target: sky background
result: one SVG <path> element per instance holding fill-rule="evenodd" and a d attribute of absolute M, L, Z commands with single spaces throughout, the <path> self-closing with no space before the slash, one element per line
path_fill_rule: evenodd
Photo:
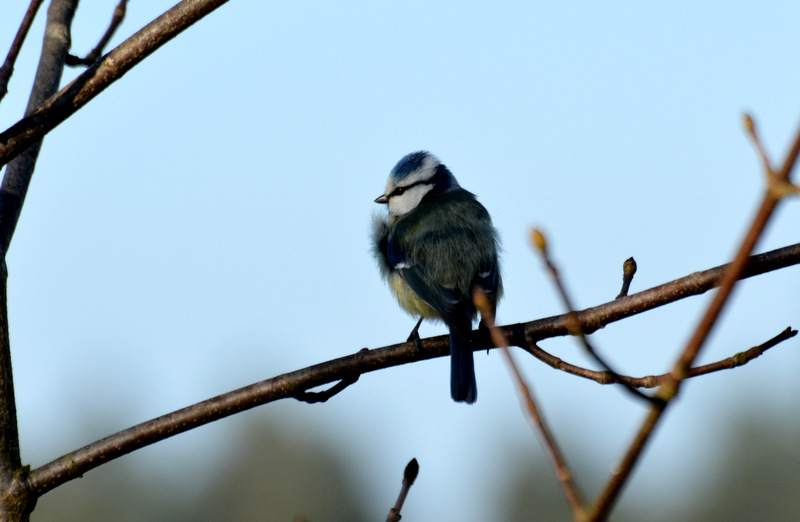
<path fill-rule="evenodd" d="M 8 257 L 10 325 L 23 461 L 37 466 L 105 435 L 237 387 L 341 356 L 402 341 L 416 322 L 397 307 L 369 252 L 369 224 L 390 169 L 404 154 L 425 148 L 438 156 L 489 211 L 503 239 L 504 296 L 497 313 L 501 325 L 563 313 L 548 277 L 526 241 L 530 225 L 543 228 L 574 301 L 582 308 L 607 302 L 619 292 L 623 260 L 634 255 L 639 267 L 631 293 L 729 261 L 761 198 L 763 173 L 740 124 L 743 111 L 751 111 L 774 161 L 781 161 L 800 120 L 800 70 L 797 66 L 800 7 L 797 3 L 682 2 L 665 5 L 529 2 L 288 3 L 233 0 L 152 55 L 47 136 Z M 527 425 L 499 353 L 475 353 L 480 400 L 473 407 L 453 403 L 449 396 L 449 361 L 444 358 L 371 373 L 324 405 L 282 401 L 240 416 L 278 423 L 290 433 L 314 433 L 346 455 L 377 520 L 397 498 L 403 466 L 415 456 L 422 470 L 402 513 L 409 520 L 491 520 L 498 511 L 506 471 L 521 461 L 541 462 L 542 449 Z M 668 506 L 701 483 L 719 461 L 732 422 L 752 416 L 798 428 L 800 350 L 796 337 L 744 367 L 691 381 L 656 433 L 621 501 Z M 602 475 L 619 460 L 646 411 L 622 391 L 560 373 L 518 351 L 521 366 L 570 461 L 591 460 L 594 470 L 574 469 L 576 477 Z M 709 363 L 763 342 L 788 326 L 800 327 L 800 269 L 793 267 L 743 283 L 699 360 Z M 659 374 L 671 367 L 709 298 L 703 295 L 608 326 L 593 336 L 596 346 L 625 374 Z M 145 473 L 172 474 L 185 490 L 214 479 L 215 461 L 224 460 L 245 420 L 234 416 L 127 456 Z M 45 14 L 40 10 L 0 109 L 0 123 L 4 129 L 21 118 L 37 63 Z M 73 53 L 86 55 L 105 29 L 116 1 L 82 2 L 73 25 Z M 799 242 L 800 200 L 782 205 L 756 250 L 764 251 Z M 169 8 L 173 2 L 132 2 L 112 47 Z M 23 2 L 0 9 L 0 48 L 5 54 L 26 6 Z M 542 347 L 571 362 L 588 364 L 573 339 L 543 341 Z M 424 324 L 422 337 L 446 333 L 442 324 Z M 593 498 L 598 485 L 584 479 L 583 489 Z M 82 71 L 69 69 L 64 84 Z"/>

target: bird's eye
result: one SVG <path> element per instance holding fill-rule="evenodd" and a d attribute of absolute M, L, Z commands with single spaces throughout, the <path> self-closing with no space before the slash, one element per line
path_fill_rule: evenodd
<path fill-rule="evenodd" d="M 407 187 L 398 187 L 394 189 L 392 193 L 392 196 L 398 196 L 403 194 L 407 189 Z"/>

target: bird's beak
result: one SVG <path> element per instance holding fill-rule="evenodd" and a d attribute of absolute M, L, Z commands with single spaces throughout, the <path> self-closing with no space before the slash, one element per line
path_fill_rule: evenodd
<path fill-rule="evenodd" d="M 382 204 L 387 204 L 389 199 L 388 199 L 387 195 L 384 194 L 375 199 L 374 202 Z"/>

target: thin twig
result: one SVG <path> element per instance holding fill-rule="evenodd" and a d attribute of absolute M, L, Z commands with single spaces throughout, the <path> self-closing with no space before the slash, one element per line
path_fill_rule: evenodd
<path fill-rule="evenodd" d="M 119 4 L 115 7 L 109 26 L 104 34 L 95 48 L 91 51 L 83 58 L 72 55 L 68 55 L 66 64 L 70 66 L 76 66 L 81 65 L 88 66 L 93 64 L 102 53 L 105 47 L 111 39 L 124 19 L 126 12 L 127 0 L 120 0 Z"/>
<path fill-rule="evenodd" d="M 14 70 L 14 66 L 19 53 L 37 12 L 44 0 L 32 0 L 29 5 L 3 64 L 0 68 L 0 102 L 8 91 L 7 87 Z"/>
<path fill-rule="evenodd" d="M 759 158 L 762 168 L 765 173 L 771 172 L 771 167 L 772 163 L 766 150 L 761 141 L 753 118 L 748 114 L 743 114 L 743 125 L 748 136 L 750 138 L 753 145 Z"/>
<path fill-rule="evenodd" d="M 390 509 L 390 512 L 387 518 L 387 522 L 398 522 L 402 519 L 401 511 L 411 486 L 413 485 L 419 472 L 419 466 L 416 459 L 412 458 L 405 468 L 404 473 L 401 490 L 399 494 L 398 498 L 394 507 Z"/>
<path fill-rule="evenodd" d="M 494 325 L 494 317 L 487 297 L 482 291 L 476 290 L 473 297 L 473 301 L 481 314 L 482 322 L 488 327 L 493 344 L 500 349 L 504 359 L 516 384 L 519 398 L 527 414 L 527 418 L 532 427 L 537 430 L 552 461 L 558 479 L 566 496 L 572 512 L 573 520 L 583 520 L 585 515 L 585 509 L 571 472 L 555 439 L 538 408 L 531 389 L 522 375 L 509 349 L 509 343 L 504 333 Z"/>
<path fill-rule="evenodd" d="M 624 382 L 631 386 L 642 388 L 655 388 L 665 383 L 670 377 L 671 373 L 638 377 L 616 375 L 606 371 L 595 371 L 566 362 L 546 351 L 536 344 L 524 348 L 536 358 L 554 368 L 604 385 Z M 724 359 L 704 365 L 691 368 L 688 373 L 687 378 L 695 377 L 738 367 L 748 363 L 776 345 L 797 335 L 798 331 L 788 327 L 782 332 L 765 342 L 759 345 Z"/>
<path fill-rule="evenodd" d="M 719 287 L 695 331 L 673 368 L 670 379 L 658 389 L 657 395 L 665 400 L 665 404 L 654 404 L 620 464 L 611 475 L 605 487 L 599 496 L 590 514 L 590 520 L 602 520 L 606 518 L 643 451 L 670 400 L 676 396 L 684 379 L 688 376 L 689 370 L 725 306 L 736 283 L 746 271 L 750 258 L 750 254 L 755 246 L 780 199 L 769 182 L 765 190 L 761 205 L 733 261 L 724 271 Z M 780 170 L 773 175 L 773 169 L 767 164 L 768 177 L 779 183 L 789 183 L 790 176 L 800 151 L 800 131 L 799 129 L 792 146 Z M 746 117 L 750 124 L 746 124 L 749 134 L 757 137 L 751 117 Z M 760 141 L 755 147 L 760 147 Z"/>

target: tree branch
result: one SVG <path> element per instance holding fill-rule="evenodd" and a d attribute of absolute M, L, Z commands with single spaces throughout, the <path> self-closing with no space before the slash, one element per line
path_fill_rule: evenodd
<path fill-rule="evenodd" d="M 606 385 L 607 384 L 626 383 L 631 387 L 652 388 L 663 385 L 670 377 L 670 373 L 640 377 L 634 377 L 615 374 L 611 372 L 590 370 L 564 361 L 535 344 L 525 348 L 530 354 L 553 368 Z M 797 335 L 798 331 L 788 327 L 782 332 L 765 342 L 742 352 L 737 353 L 730 357 L 708 364 L 689 369 L 687 378 L 695 377 L 727 369 L 731 369 L 741 366 L 758 357 L 774 346 Z"/>
<path fill-rule="evenodd" d="M 41 139 L 34 143 L 8 165 L 0 189 L 0 487 L 2 494 L 0 501 L 0 520 L 27 520 L 29 512 L 35 503 L 26 488 L 22 487 L 28 469 L 21 466 L 8 326 L 7 289 L 7 272 L 5 257 L 35 165 L 41 145 Z M 36 75 L 26 111 L 28 113 L 57 91 L 63 71 L 65 58 L 70 44 L 70 28 L 78 0 L 53 0 L 48 11 L 43 46 Z"/>
<path fill-rule="evenodd" d="M 0 258 L 0 520 L 27 520 L 27 516 L 33 503 L 28 501 L 31 497 L 26 489 L 17 487 L 24 483 L 28 469 L 22 466 L 21 461 L 11 359 L 8 326 L 7 301 L 7 271 L 4 259 Z"/>
<path fill-rule="evenodd" d="M 688 296 L 700 295 L 719 285 L 723 272 L 730 265 L 726 264 L 703 271 L 693 273 L 684 277 L 601 305 L 576 312 L 578 320 L 584 333 L 588 335 L 608 324 L 642 312 L 668 304 Z M 767 272 L 793 265 L 800 264 L 800 243 L 749 257 L 749 263 L 739 279 L 744 279 Z M 525 346 L 519 343 L 528 338 L 532 343 L 547 338 L 569 335 L 568 323 L 564 315 L 546 318 L 517 326 L 524 327 L 514 339 L 510 339 L 512 345 Z"/>
<path fill-rule="evenodd" d="M 38 496 L 106 462 L 158 441 L 199 426 L 257 406 L 282 399 L 297 397 L 311 388 L 389 367 L 449 355 L 449 336 L 444 335 L 421 340 L 421 350 L 411 341 L 378 349 L 368 350 L 282 375 L 232 391 L 132 427 L 95 442 L 61 457 L 32 471 L 25 486 Z M 709 290 L 717 284 L 724 266 L 691 275 L 643 292 L 577 313 L 585 329 L 596 329 L 629 316 Z M 563 315 L 535 321 L 501 327 L 511 345 L 526 346 L 536 340 L 567 334 L 567 317 Z M 800 243 L 753 257 L 743 277 L 749 277 L 800 263 Z M 475 335 L 474 350 L 484 350 L 494 347 L 486 336 Z"/>
<path fill-rule="evenodd" d="M 126 40 L 95 63 L 66 87 L 43 103 L 31 114 L 0 134 L 0 166 L 5 164 L 89 102 L 93 98 L 160 47 L 202 18 L 226 2 L 228 0 L 183 0 Z"/>

